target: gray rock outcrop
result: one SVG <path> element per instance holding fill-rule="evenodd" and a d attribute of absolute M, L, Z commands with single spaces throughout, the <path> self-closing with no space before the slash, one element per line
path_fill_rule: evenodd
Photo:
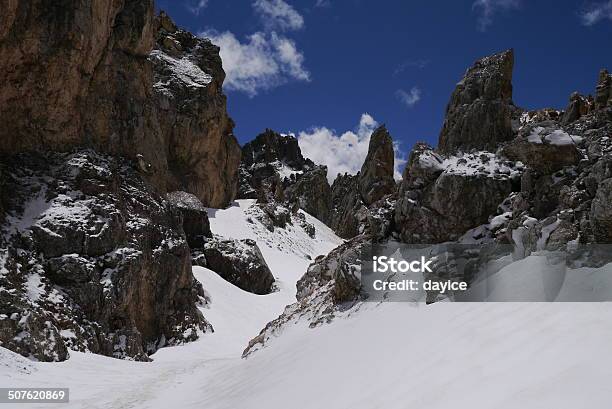
<path fill-rule="evenodd" d="M 274 203 L 283 204 L 292 209 L 300 208 L 325 223 L 329 222 L 331 206 L 331 189 L 327 180 L 327 167 L 316 165 L 309 159 L 303 157 L 296 138 L 290 135 L 282 135 L 268 129 L 243 147 L 239 198 L 256 198 L 261 205 Z"/>
<path fill-rule="evenodd" d="M 582 140 L 581 136 L 571 135 L 559 128 L 557 124 L 553 123 L 548 126 L 527 126 L 519 132 L 519 136 L 503 147 L 502 151 L 505 156 L 513 160 L 520 161 L 533 170 L 548 174 L 553 173 L 567 166 L 577 165 L 582 157 L 579 151 L 578 145 Z"/>
<path fill-rule="evenodd" d="M 598 82 L 596 89 L 595 100 L 595 105 L 597 109 L 602 109 L 612 105 L 612 75 L 606 69 L 600 70 Z"/>
<path fill-rule="evenodd" d="M 256 294 L 267 294 L 273 291 L 273 285 L 275 280 L 260 251 L 255 241 L 249 239 L 239 240 L 231 240 L 209 239 L 203 246 L 202 251 L 206 260 L 206 267 L 216 272 L 227 281 L 246 291 Z"/>
<path fill-rule="evenodd" d="M 183 230 L 183 217 L 176 208 L 150 189 L 130 162 L 90 151 L 80 151 L 70 154 L 50 153 L 43 156 L 22 154 L 7 160 L 12 170 L 7 186 L 12 192 L 8 205 L 8 222 L 3 226 L 1 262 L 4 267 L 0 280 L 0 344 L 24 355 L 47 361 L 67 359 L 67 349 L 97 353 L 120 358 L 145 360 L 160 347 L 197 339 L 200 332 L 212 329 L 196 306 L 203 291 L 192 275 L 190 252 Z"/>
<path fill-rule="evenodd" d="M 193 248 L 202 247 L 207 238 L 213 237 L 210 227 L 210 223 L 208 217 L 207 210 L 195 195 L 179 191 L 168 193 L 167 198 L 170 204 L 181 212 L 183 221 L 182 225 L 189 247 Z"/>
<path fill-rule="evenodd" d="M 357 236 L 365 227 L 368 212 L 367 207 L 362 200 L 359 187 L 359 176 L 346 174 L 337 176 L 331 188 L 332 192 L 332 212 L 329 225 L 338 236 L 347 239 Z"/>
<path fill-rule="evenodd" d="M 516 109 L 512 101 L 512 73 L 514 61 L 514 53 L 512 49 L 483 58 L 474 63 L 468 70 L 453 92 L 447 107 L 444 123 L 439 138 L 438 149 L 446 154 L 458 150 L 468 151 L 474 149 L 494 150 L 499 143 L 512 139 L 514 135 L 512 127 L 512 117 Z"/>
<path fill-rule="evenodd" d="M 381 126 L 372 133 L 369 144 L 367 155 L 359 174 L 359 189 L 362 199 L 366 205 L 370 205 L 380 199 L 385 195 L 393 193 L 396 189 L 396 184 L 394 178 L 394 154 L 393 141 L 389 133 L 385 127 Z"/>

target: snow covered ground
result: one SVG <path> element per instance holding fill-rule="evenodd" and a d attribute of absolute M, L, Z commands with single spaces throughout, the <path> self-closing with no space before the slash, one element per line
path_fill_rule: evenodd
<path fill-rule="evenodd" d="M 251 201 L 240 201 L 227 210 L 210 210 L 212 231 L 227 237 L 256 239 L 279 284 L 280 291 L 264 297 L 247 293 L 227 283 L 208 269 L 196 267 L 194 271 L 213 301 L 203 312 L 215 329 L 215 333 L 204 335 L 198 342 L 159 350 L 151 363 L 128 362 L 95 355 L 72 352 L 69 361 L 50 364 L 33 362 L 0 348 L 0 385 L 15 387 L 69 387 L 71 404 L 67 405 L 39 405 L 31 407 L 109 408 L 304 409 L 308 408 L 357 409 L 518 408 L 571 409 L 587 407 L 608 407 L 612 398 L 612 367 L 609 353 L 612 340 L 612 303 L 439 303 L 431 305 L 404 303 L 365 303 L 357 313 L 311 330 L 305 321 L 289 326 L 266 347 L 244 359 L 239 358 L 246 344 L 269 321 L 281 313 L 284 305 L 294 301 L 296 280 L 304 273 L 311 258 L 329 251 L 341 242 L 323 224 L 309 217 L 307 221 L 315 225 L 318 237 L 311 239 L 298 227 L 270 232 L 252 217 Z"/>

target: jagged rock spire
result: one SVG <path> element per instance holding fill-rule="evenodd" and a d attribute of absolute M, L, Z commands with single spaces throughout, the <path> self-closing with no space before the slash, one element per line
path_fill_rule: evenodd
<path fill-rule="evenodd" d="M 468 70 L 453 92 L 447 108 L 443 127 L 439 139 L 439 148 L 442 152 L 465 151 L 473 149 L 493 149 L 499 142 L 508 140 L 513 137 L 511 122 L 511 114 L 514 108 L 512 101 L 512 73 L 514 61 L 514 51 L 510 49 L 500 53 L 480 59 Z"/>
<path fill-rule="evenodd" d="M 359 188 L 363 201 L 368 205 L 391 193 L 395 190 L 394 171 L 394 158 L 393 141 L 391 136 L 384 125 L 382 125 L 374 131 L 371 137 L 367 156 L 362 166 L 359 178 Z"/>
<path fill-rule="evenodd" d="M 596 90 L 595 104 L 597 109 L 600 109 L 612 104 L 612 75 L 605 68 L 600 71 L 598 83 Z"/>

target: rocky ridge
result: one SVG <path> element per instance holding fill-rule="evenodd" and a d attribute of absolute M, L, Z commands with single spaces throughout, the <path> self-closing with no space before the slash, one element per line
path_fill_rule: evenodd
<path fill-rule="evenodd" d="M 295 211 L 300 208 L 327 224 L 330 216 L 331 206 L 331 191 L 327 178 L 327 167 L 316 165 L 310 160 L 303 157 L 296 138 L 291 135 L 282 135 L 268 129 L 242 148 L 241 181 L 238 198 L 257 198 L 258 202 L 263 205 L 268 204 L 267 208 L 271 209 L 277 203 Z"/>
<path fill-rule="evenodd" d="M 240 171 L 241 177 L 239 192 L 239 198 L 255 198 L 270 218 L 268 225 L 280 227 L 284 226 L 286 217 L 281 209 L 290 209 L 292 213 L 296 214 L 297 209 L 301 209 L 327 224 L 340 236 L 349 239 L 367 231 L 382 229 L 381 237 L 389 231 L 396 192 L 396 183 L 393 178 L 394 164 L 394 154 L 393 141 L 385 127 L 381 126 L 374 131 L 370 140 L 368 155 L 363 164 L 361 171 L 356 175 L 339 175 L 330 188 L 327 178 L 327 167 L 313 164 L 310 159 L 303 157 L 297 139 L 290 135 L 282 135 L 268 129 L 243 147 Z"/>
<path fill-rule="evenodd" d="M 298 301 L 288 307 L 279 318 L 269 323 L 245 350 L 244 357 L 264 346 L 290 322 L 303 319 L 315 326 L 358 310 L 363 300 L 360 285 L 360 249 L 370 247 L 373 242 L 391 240 L 417 244 L 456 243 L 476 245 L 510 245 L 519 250 L 518 257 L 526 257 L 533 251 L 563 249 L 570 255 L 568 262 L 575 259 L 586 260 L 575 251 L 594 251 L 592 244 L 612 243 L 612 171 L 610 165 L 612 150 L 612 102 L 610 98 L 611 75 L 603 69 L 599 76 L 595 97 L 572 94 L 565 111 L 546 109 L 526 112 L 512 103 L 512 79 L 513 51 L 509 50 L 480 60 L 469 69 L 452 94 L 437 148 L 418 142 L 411 153 L 391 213 L 390 228 L 377 236 L 368 231 L 361 234 L 352 226 L 350 232 L 359 234 L 325 257 L 316 259 L 298 285 Z M 337 178 L 334 185 L 342 198 L 338 203 L 355 209 L 359 199 L 353 192 L 359 185 L 357 177 L 347 175 Z M 343 219 L 345 224 L 359 225 L 358 217 Z M 428 294 L 428 300 L 435 301 L 437 294 Z"/>

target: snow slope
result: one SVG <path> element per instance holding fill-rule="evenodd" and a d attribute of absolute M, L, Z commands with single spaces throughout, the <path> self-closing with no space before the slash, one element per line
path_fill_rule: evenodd
<path fill-rule="evenodd" d="M 266 347 L 241 360 L 240 355 L 246 344 L 269 321 L 279 314 L 286 303 L 294 301 L 295 281 L 318 252 L 326 252 L 340 242 L 325 226 L 308 216 L 317 229 L 317 238 L 313 240 L 297 227 L 286 231 L 269 232 L 255 220 L 249 201 L 241 201 L 227 210 L 210 210 L 212 231 L 231 238 L 256 238 L 271 269 L 279 281 L 280 292 L 262 296 L 247 293 L 229 284 L 205 268 L 194 268 L 194 272 L 212 299 L 210 306 L 202 311 L 215 328 L 215 334 L 205 334 L 199 341 L 179 347 L 165 348 L 154 355 L 152 363 L 127 362 L 99 356 L 72 352 L 69 361 L 57 364 L 34 363 L 0 348 L 0 385 L 71 387 L 71 408 L 119 408 L 294 409 L 321 408 L 344 409 L 533 408 L 555 409 L 593 407 L 608 407 L 612 397 L 612 369 L 608 352 L 612 343 L 612 305 L 607 303 L 439 303 L 431 305 L 404 303 L 365 303 L 351 316 L 339 316 L 330 324 L 309 329 L 307 321 L 299 321 L 289 326 Z"/>

